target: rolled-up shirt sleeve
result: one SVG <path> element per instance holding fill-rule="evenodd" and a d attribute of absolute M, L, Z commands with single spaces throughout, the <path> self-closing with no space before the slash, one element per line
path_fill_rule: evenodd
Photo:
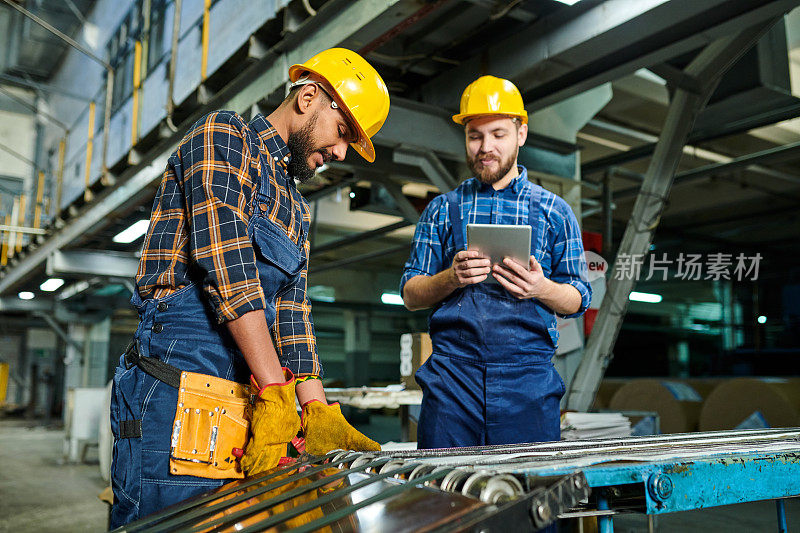
<path fill-rule="evenodd" d="M 288 368 L 298 377 L 310 375 L 323 377 L 323 369 L 319 360 L 310 303 L 307 292 L 307 273 L 310 250 L 310 242 L 307 238 L 304 243 L 305 260 L 305 266 L 290 289 L 277 298 L 276 305 L 276 318 L 273 333 L 276 347 L 282 366 Z M 304 217 L 308 217 L 308 209 L 305 205 Z"/>
<path fill-rule="evenodd" d="M 577 289 L 580 294 L 581 302 L 579 310 L 571 314 L 556 314 L 562 318 L 571 318 L 579 316 L 585 312 L 591 302 L 592 289 L 588 281 L 588 270 L 585 258 L 580 228 L 572 210 L 567 203 L 559 199 L 558 212 L 560 216 L 556 219 L 555 235 L 552 256 L 552 270 L 550 278 L 554 282 L 571 285 Z"/>
<path fill-rule="evenodd" d="M 228 112 L 219 112 L 208 115 L 197 123 L 181 145 L 177 154 L 184 169 L 182 186 L 189 220 L 189 232 L 191 260 L 202 274 L 203 288 L 220 323 L 233 320 L 248 312 L 265 308 L 265 298 L 260 283 L 253 248 L 247 232 L 249 216 L 248 206 L 253 184 L 250 172 L 252 158 L 245 141 L 246 124 L 238 115 Z"/>
<path fill-rule="evenodd" d="M 410 279 L 418 275 L 432 276 L 443 270 L 446 266 L 446 252 L 443 245 L 443 235 L 449 228 L 449 223 L 445 215 L 447 204 L 444 194 L 435 198 L 428 204 L 420 217 L 415 230 L 411 252 L 408 260 L 405 264 L 399 287 L 401 297 L 405 285 Z"/>

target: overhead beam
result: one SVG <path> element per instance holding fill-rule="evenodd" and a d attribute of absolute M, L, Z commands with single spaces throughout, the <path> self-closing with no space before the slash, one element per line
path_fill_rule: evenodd
<path fill-rule="evenodd" d="M 799 4 L 797 0 L 741 0 L 734 2 L 727 0 L 607 0 L 600 2 L 578 4 L 569 10 L 563 9 L 535 22 L 524 30 L 502 40 L 456 67 L 443 73 L 422 87 L 423 101 L 449 109 L 456 109 L 463 88 L 482 74 L 489 73 L 512 79 L 520 89 L 529 111 L 538 110 L 602 84 L 702 47 L 714 40 L 739 30 L 784 14 Z"/>
<path fill-rule="evenodd" d="M 748 169 L 783 180 L 794 185 L 800 185 L 800 177 L 760 166 L 764 163 L 771 164 L 794 160 L 800 158 L 800 142 L 777 147 L 735 158 L 729 162 L 710 164 L 682 172 L 675 176 L 674 185 L 678 185 L 696 181 L 705 177 L 730 172 L 741 169 Z M 620 200 L 637 196 L 640 187 L 631 187 L 614 193 L 614 200 Z"/>
<path fill-rule="evenodd" d="M 432 184 L 436 186 L 442 193 L 447 192 L 456 188 L 458 183 L 456 179 L 452 176 L 433 151 L 423 148 L 414 146 L 402 145 L 395 149 L 393 156 L 393 161 L 397 163 L 415 166 L 419 167 Z"/>
<path fill-rule="evenodd" d="M 135 255 L 109 251 L 86 251 L 82 250 L 66 251 L 56 250 L 46 260 L 46 274 L 50 276 L 61 275 L 77 277 L 89 277 L 100 276 L 131 279 L 136 276 L 139 260 Z"/>
<path fill-rule="evenodd" d="M 117 177 L 118 186 L 95 201 L 38 247 L 25 255 L 12 268 L 5 270 L 0 279 L 0 294 L 10 290 L 43 263 L 55 251 L 65 248 L 77 239 L 90 235 L 107 224 L 109 215 L 117 210 L 133 206 L 142 201 L 161 177 L 168 159 L 189 127 L 204 114 L 215 109 L 229 109 L 244 112 L 266 96 L 282 88 L 287 80 L 286 65 L 301 62 L 321 50 L 337 46 L 358 35 L 363 30 L 380 33 L 398 22 L 392 17 L 383 15 L 401 0 L 359 0 L 351 2 L 330 2 L 298 29 L 298 34 L 289 35 L 281 45 L 247 68 L 225 87 L 213 95 L 204 106 L 200 107 L 180 124 L 176 131 L 142 156 L 141 163 L 134 165 Z"/>
<path fill-rule="evenodd" d="M 403 220 L 376 229 L 351 235 L 322 244 L 311 249 L 310 253 L 312 256 L 353 244 L 370 240 L 380 237 L 397 230 L 412 225 L 408 220 Z"/>

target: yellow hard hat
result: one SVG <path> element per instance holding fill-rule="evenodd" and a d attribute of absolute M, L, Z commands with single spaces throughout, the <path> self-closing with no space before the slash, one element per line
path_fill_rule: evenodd
<path fill-rule="evenodd" d="M 370 138 L 378 132 L 386 120 L 390 104 L 387 87 L 378 72 L 363 58 L 355 52 L 342 48 L 331 48 L 315 55 L 304 63 L 291 66 L 289 70 L 289 79 L 294 83 L 306 72 L 315 74 L 325 79 L 334 91 L 345 112 L 358 129 L 358 140 L 350 145 L 369 162 L 375 161 L 375 150 Z"/>
<path fill-rule="evenodd" d="M 520 92 L 514 84 L 507 80 L 487 75 L 479 78 L 466 87 L 462 95 L 460 103 L 460 113 L 451 117 L 457 124 L 463 124 L 471 118 L 483 115 L 503 115 L 520 118 L 523 124 L 527 124 L 528 118 Z"/>

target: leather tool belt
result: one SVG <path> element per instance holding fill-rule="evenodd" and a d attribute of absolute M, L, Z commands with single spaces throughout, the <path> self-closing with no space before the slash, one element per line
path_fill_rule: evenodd
<path fill-rule="evenodd" d="M 233 448 L 244 449 L 248 438 L 250 398 L 250 389 L 247 385 L 204 374 L 183 371 L 156 358 L 140 356 L 136 341 L 131 341 L 125 353 L 126 368 L 131 368 L 134 364 L 150 376 L 178 389 L 178 401 L 171 435 L 170 458 L 170 473 L 176 475 L 190 475 L 206 478 L 221 479 L 244 478 L 237 460 L 233 453 Z"/>

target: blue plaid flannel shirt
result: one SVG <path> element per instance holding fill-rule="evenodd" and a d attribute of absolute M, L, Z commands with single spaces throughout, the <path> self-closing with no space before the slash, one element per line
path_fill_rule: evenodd
<path fill-rule="evenodd" d="M 587 279 L 587 268 L 579 225 L 572 210 L 563 199 L 547 190 L 543 190 L 536 239 L 535 256 L 542 266 L 545 276 L 553 281 L 574 286 L 581 294 L 581 306 L 577 313 L 566 315 L 551 313 L 544 317 L 553 342 L 557 346 L 558 336 L 556 317 L 568 318 L 580 316 L 589 306 L 591 299 L 591 287 Z M 460 203 L 461 215 L 470 223 L 493 224 L 528 224 L 528 217 L 530 201 L 535 185 L 528 180 L 526 168 L 519 166 L 520 175 L 507 187 L 498 191 L 474 178 L 466 180 L 456 190 Z M 401 296 L 406 281 L 418 275 L 432 276 L 450 267 L 457 251 L 453 239 L 448 213 L 448 202 L 445 195 L 440 195 L 431 201 L 422 214 L 416 228 L 411 254 L 405 265 L 400 284 Z"/>

